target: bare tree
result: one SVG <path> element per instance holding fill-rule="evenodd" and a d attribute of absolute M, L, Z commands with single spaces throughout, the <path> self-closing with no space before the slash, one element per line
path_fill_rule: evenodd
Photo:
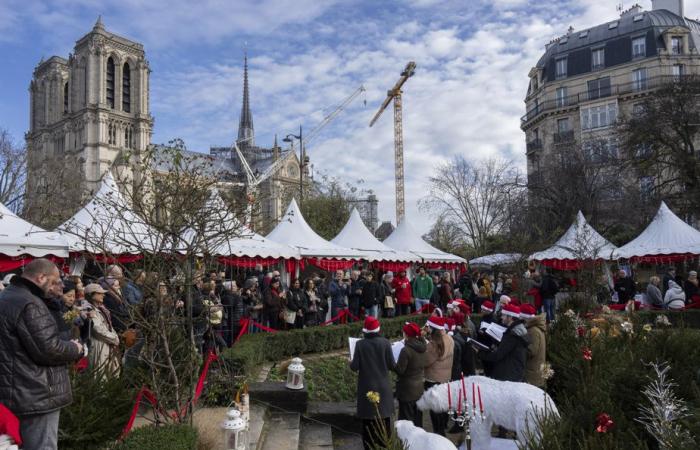
<path fill-rule="evenodd" d="M 8 131 L 0 128 L 0 202 L 15 213 L 21 213 L 26 179 L 26 149 L 22 146 L 17 145 L 12 138 Z"/>
<path fill-rule="evenodd" d="M 465 257 L 473 256 L 473 249 L 469 246 L 465 240 L 465 235 L 458 225 L 442 216 L 439 216 L 429 231 L 422 238 L 435 247 L 443 251 Z"/>
<path fill-rule="evenodd" d="M 700 205 L 700 161 L 698 157 L 698 147 L 700 135 L 700 77 L 694 76 L 672 77 L 663 85 L 634 107 L 631 113 L 621 117 L 617 131 L 620 137 L 623 160 L 627 169 L 631 168 L 646 197 L 651 198 L 664 198 L 686 217 L 696 214 Z M 654 202 L 654 207 L 658 206 L 658 202 Z"/>
<path fill-rule="evenodd" d="M 459 155 L 451 161 L 436 167 L 434 176 L 429 178 L 429 194 L 420 201 L 422 209 L 440 214 L 459 228 L 479 255 L 486 249 L 489 236 L 502 234 L 508 229 L 509 223 L 508 205 L 513 197 L 521 191 L 523 183 L 520 174 L 511 161 L 493 158 L 475 163 L 469 161 Z"/>
<path fill-rule="evenodd" d="M 165 146 L 154 146 L 141 153 L 122 153 L 111 170 L 120 188 L 119 194 L 102 192 L 86 209 L 89 219 L 87 224 L 69 221 L 62 228 L 72 235 L 86 251 L 85 258 L 92 259 L 104 268 L 111 258 L 123 258 L 129 255 L 141 255 L 140 259 L 124 266 L 128 279 L 133 279 L 137 269 L 146 273 L 143 304 L 129 307 L 129 321 L 143 340 L 137 361 L 141 369 L 128 373 L 155 392 L 158 401 L 154 413 L 156 421 L 190 422 L 196 381 L 202 363 L 203 334 L 208 324 L 208 312 L 197 286 L 202 280 L 204 267 L 216 265 L 216 255 L 230 255 L 228 243 L 234 239 L 246 236 L 248 232 L 243 226 L 248 205 L 228 203 L 217 191 L 221 186 L 221 176 L 213 165 L 187 151 L 182 141 L 176 140 Z"/>

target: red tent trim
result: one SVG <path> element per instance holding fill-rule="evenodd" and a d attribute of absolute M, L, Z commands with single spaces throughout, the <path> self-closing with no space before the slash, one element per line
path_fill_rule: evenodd
<path fill-rule="evenodd" d="M 385 271 L 399 272 L 399 271 L 408 269 L 413 263 L 408 262 L 388 261 L 374 261 L 370 263 L 370 267 L 378 270 Z"/>
<path fill-rule="evenodd" d="M 340 260 L 325 258 L 305 258 L 305 262 L 325 271 L 348 270 L 356 264 L 357 260 Z M 301 264 L 300 268 L 302 271 L 305 264 Z"/>
<path fill-rule="evenodd" d="M 222 256 L 217 259 L 222 264 L 235 267 L 246 268 L 252 268 L 259 264 L 265 267 L 277 264 L 280 262 L 280 258 L 271 258 L 249 257 L 245 256 L 239 257 L 226 257 Z"/>
<path fill-rule="evenodd" d="M 677 254 L 659 255 L 648 255 L 637 257 L 633 257 L 629 260 L 634 263 L 666 264 L 684 261 L 690 259 L 694 259 L 699 255 L 690 253 L 681 254 Z"/>
<path fill-rule="evenodd" d="M 0 254 L 0 272 L 9 272 L 15 270 L 24 266 L 36 258 L 27 254 L 13 257 L 8 255 Z M 64 263 L 64 259 L 53 255 L 46 255 L 41 257 L 51 261 L 60 266 Z"/>

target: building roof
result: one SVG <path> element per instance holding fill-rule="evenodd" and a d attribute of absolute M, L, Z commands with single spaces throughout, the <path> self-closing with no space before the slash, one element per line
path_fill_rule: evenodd
<path fill-rule="evenodd" d="M 180 150 L 181 154 L 186 161 L 183 168 L 189 168 L 201 170 L 201 175 L 219 178 L 223 181 L 235 181 L 243 174 L 232 159 L 186 150 Z M 152 162 L 152 169 L 157 172 L 171 172 L 175 167 L 173 160 L 175 154 L 174 148 L 161 145 L 156 145 L 154 148 L 154 156 Z"/>
<path fill-rule="evenodd" d="M 655 40 L 658 42 L 660 36 L 664 30 L 677 26 L 688 28 L 691 32 L 691 38 L 690 47 L 695 49 L 700 42 L 700 23 L 694 20 L 681 17 L 665 9 L 642 11 L 636 14 L 630 13 L 611 21 L 583 30 L 575 30 L 568 34 L 561 37 L 547 45 L 547 49 L 536 65 L 543 69 L 551 58 L 565 55 L 576 50 L 597 45 L 620 37 L 643 33 L 644 31 L 653 30 Z M 642 15 L 641 20 L 633 20 Z M 617 21 L 617 26 L 611 27 Z"/>
<path fill-rule="evenodd" d="M 68 257 L 68 242 L 59 233 L 49 232 L 20 218 L 1 203 L 0 204 L 0 254 L 12 257 L 17 257 L 23 255 L 29 255 L 35 257 L 39 257 L 51 255 L 59 257 Z"/>

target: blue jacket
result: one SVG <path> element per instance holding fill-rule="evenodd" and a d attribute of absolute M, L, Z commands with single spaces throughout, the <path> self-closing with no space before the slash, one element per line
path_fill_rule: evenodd
<path fill-rule="evenodd" d="M 342 308 L 346 307 L 346 303 L 345 299 L 348 293 L 348 287 L 346 284 L 340 285 L 337 280 L 332 280 L 329 286 L 329 292 L 331 299 L 331 306 L 335 308 Z"/>

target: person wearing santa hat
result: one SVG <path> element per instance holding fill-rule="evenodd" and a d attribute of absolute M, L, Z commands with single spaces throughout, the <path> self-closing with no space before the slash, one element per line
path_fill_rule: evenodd
<path fill-rule="evenodd" d="M 429 340 L 426 351 L 425 386 L 425 391 L 438 384 L 449 382 L 452 374 L 452 367 L 454 352 L 454 342 L 452 338 L 445 333 L 445 319 L 441 317 L 430 316 L 425 326 L 430 330 L 429 335 Z M 430 414 L 433 430 L 435 434 L 445 435 L 448 420 L 447 413 L 438 413 L 431 411 Z"/>
<path fill-rule="evenodd" d="M 537 315 L 535 307 L 529 304 L 523 304 L 521 307 L 521 319 L 524 320 L 529 341 L 525 374 L 525 381 L 540 388 L 545 388 L 545 379 L 543 375 L 543 368 L 546 362 L 546 341 L 545 337 L 546 327 L 546 314 L 544 313 Z"/>
<path fill-rule="evenodd" d="M 364 339 L 357 341 L 353 357 L 350 363 L 350 368 L 358 373 L 357 396 L 357 415 L 363 422 L 363 443 L 365 450 L 369 450 L 380 444 L 380 437 L 377 433 L 381 426 L 380 421 L 384 423 L 385 429 L 391 430 L 391 418 L 394 409 L 393 396 L 389 374 L 389 370 L 395 370 L 395 364 L 390 342 L 384 337 L 380 335 L 380 322 L 372 316 L 366 316 L 363 329 Z M 375 392 L 379 394 L 379 404 L 375 406 L 366 395 L 370 392 Z"/>
<path fill-rule="evenodd" d="M 421 334 L 420 326 L 412 322 L 408 322 L 402 328 L 404 341 L 404 345 L 399 355 L 395 370 L 397 374 L 396 395 L 399 405 L 398 420 L 411 420 L 417 427 L 422 427 L 422 412 L 417 408 L 416 403 L 424 391 L 426 356 L 427 345 Z"/>
<path fill-rule="evenodd" d="M 457 323 L 452 317 L 445 318 L 447 335 L 451 337 L 454 343 L 453 359 L 451 379 L 452 381 L 461 379 L 461 375 L 463 371 L 462 364 L 462 357 L 463 347 L 467 345 L 458 330 Z"/>
<path fill-rule="evenodd" d="M 504 304 L 502 308 L 503 325 L 507 327 L 499 344 L 495 350 L 486 352 L 480 350 L 479 355 L 483 361 L 491 363 L 491 372 L 489 376 L 497 380 L 506 381 L 520 382 L 524 381 L 525 375 L 525 368 L 527 357 L 527 350 L 529 342 L 527 334 L 527 330 L 520 316 L 520 307 L 508 304 Z"/>

